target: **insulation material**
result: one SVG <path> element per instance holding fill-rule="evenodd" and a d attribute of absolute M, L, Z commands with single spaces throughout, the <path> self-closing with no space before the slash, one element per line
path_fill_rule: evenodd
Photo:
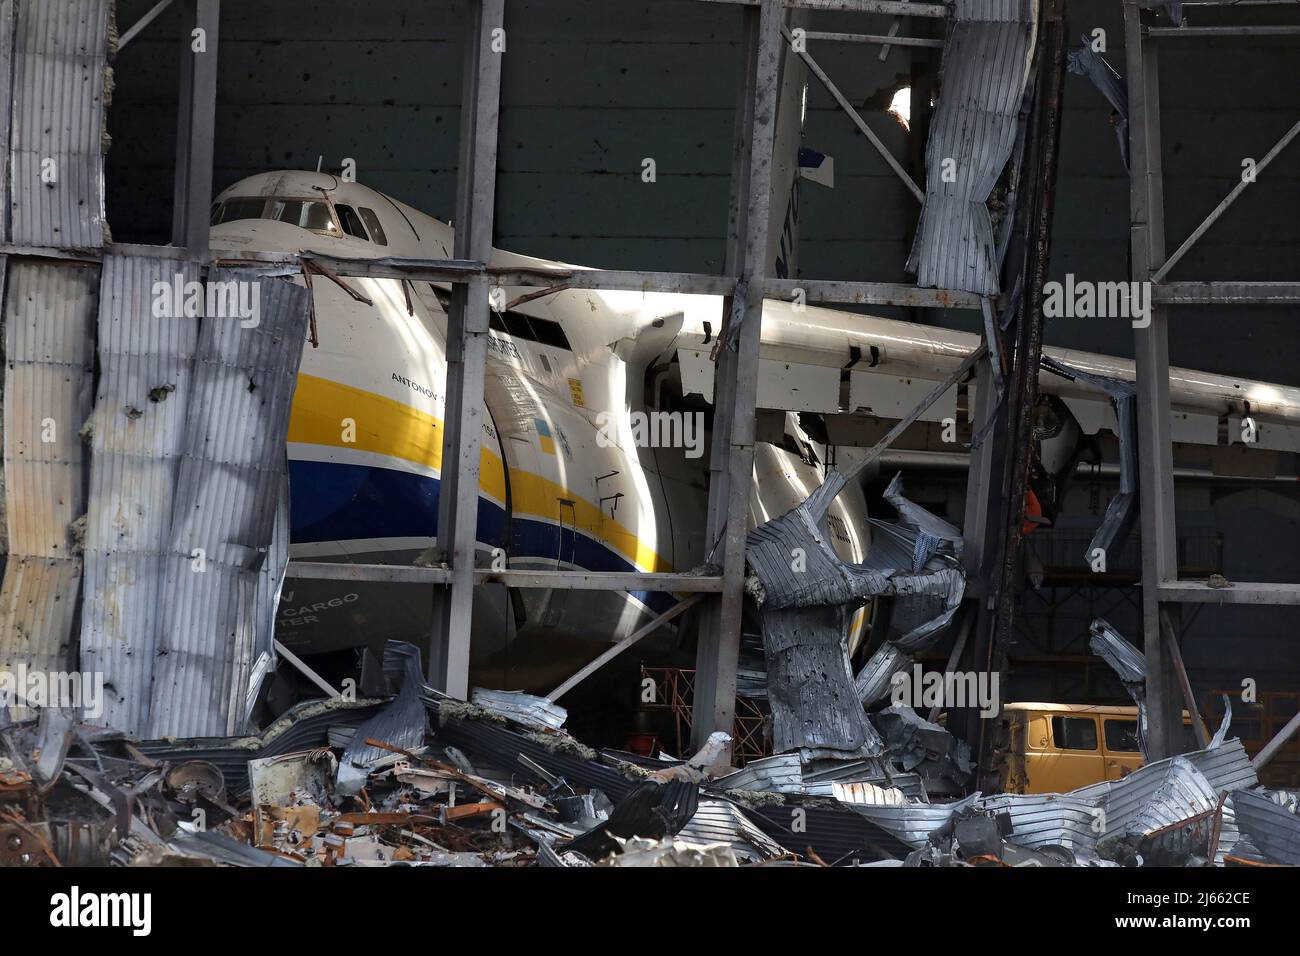
<path fill-rule="evenodd" d="M 286 436 L 290 407 L 308 324 L 309 292 L 284 280 L 258 279 L 255 270 L 212 270 L 207 284 L 223 283 L 243 297 L 251 288 L 257 323 L 222 308 L 223 316 L 206 316 L 201 324 L 185 427 L 185 444 L 177 480 L 162 593 L 161 624 L 148 725 L 148 736 L 232 734 L 242 729 L 258 631 L 270 622 L 269 608 L 258 608 L 259 576 L 265 571 L 282 490 L 287 481 Z"/>
<path fill-rule="evenodd" d="M 999 293 L 997 247 L 987 201 L 1011 155 L 1033 51 L 1037 9 L 1035 0 L 955 0 L 943 56 L 943 77 L 926 150 L 926 193 L 916 236 L 907 267 L 916 274 L 919 286 L 960 290 L 991 296 Z"/>
<path fill-rule="evenodd" d="M 185 436 L 200 320 L 153 315 L 153 283 L 196 282 L 200 274 L 196 264 L 155 258 L 108 256 L 104 260 L 99 319 L 99 383 L 89 433 L 92 460 L 86 541 L 85 598 L 82 618 L 81 657 L 83 670 L 105 674 L 105 711 L 101 721 L 107 726 L 139 733 L 147 726 L 153 668 L 158 649 L 164 563 Z"/>
<path fill-rule="evenodd" d="M 12 110 L 9 135 L 11 239 L 14 244 L 64 248 L 100 248 L 107 241 L 103 160 L 108 143 L 105 122 L 109 84 L 108 50 L 113 11 L 112 0 L 45 0 L 19 3 L 14 24 Z M 11 7 L 0 5 L 0 16 Z M 8 27 L 0 26 L 0 41 Z"/>
<path fill-rule="evenodd" d="M 4 279 L 4 431 L 5 519 L 9 556 L 0 593 L 0 670 L 68 671 L 73 661 L 74 636 L 72 632 L 81 574 L 81 556 L 75 521 L 84 513 L 82 442 L 78 433 L 90 410 L 93 336 L 99 268 L 93 265 L 0 258 L 0 279 Z"/>

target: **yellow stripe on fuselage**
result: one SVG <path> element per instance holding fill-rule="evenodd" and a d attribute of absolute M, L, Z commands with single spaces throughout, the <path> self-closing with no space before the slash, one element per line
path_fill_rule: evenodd
<path fill-rule="evenodd" d="M 441 472 L 443 422 L 436 417 L 391 398 L 312 375 L 300 373 L 291 410 L 288 442 L 358 450 L 408 461 Z M 641 569 L 649 571 L 671 571 L 673 566 L 638 536 L 571 490 L 542 476 L 517 469 L 511 469 L 511 503 L 514 514 L 562 523 L 576 522 L 576 528 L 601 541 Z M 480 489 L 503 505 L 506 497 L 503 459 L 485 445 L 480 452 Z M 558 499 L 574 500 L 573 512 L 560 512 Z"/>

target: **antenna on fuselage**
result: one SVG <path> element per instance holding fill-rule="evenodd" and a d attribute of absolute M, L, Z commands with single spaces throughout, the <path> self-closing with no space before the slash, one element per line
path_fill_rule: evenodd
<path fill-rule="evenodd" d="M 323 155 L 318 155 L 318 160 L 316 170 L 318 174 L 321 170 L 323 159 Z"/>

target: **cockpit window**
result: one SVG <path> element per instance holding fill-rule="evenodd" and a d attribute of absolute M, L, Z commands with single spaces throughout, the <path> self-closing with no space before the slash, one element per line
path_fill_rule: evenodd
<path fill-rule="evenodd" d="M 266 200 L 260 197 L 232 197 L 214 205 L 211 220 L 211 225 L 217 225 L 227 222 L 262 218 Z"/>
<path fill-rule="evenodd" d="M 359 210 L 359 214 L 369 231 L 371 240 L 380 245 L 387 245 L 386 235 L 378 218 L 374 211 L 368 208 L 362 207 Z"/>
<path fill-rule="evenodd" d="M 338 231 L 327 203 L 307 200 L 274 199 L 270 218 L 313 231 L 337 235 Z"/>
<path fill-rule="evenodd" d="M 335 208 L 343 230 L 347 235 L 364 240 L 369 241 L 369 237 L 357 213 L 351 206 L 336 203 Z"/>

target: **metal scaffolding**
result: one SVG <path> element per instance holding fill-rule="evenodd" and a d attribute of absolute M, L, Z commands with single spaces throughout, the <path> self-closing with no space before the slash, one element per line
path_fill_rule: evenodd
<path fill-rule="evenodd" d="M 1286 304 L 1300 302 L 1300 282 L 1164 281 L 1176 263 L 1255 179 L 1243 179 L 1170 256 L 1166 256 L 1158 53 L 1161 44 L 1199 36 L 1241 37 L 1300 35 L 1300 28 L 1258 25 L 1156 26 L 1154 10 L 1168 8 L 1154 0 L 1123 0 L 1130 119 L 1130 232 L 1132 281 L 1151 283 L 1153 305 L 1149 327 L 1135 329 L 1139 432 L 1144 439 L 1140 458 L 1142 621 L 1146 657 L 1150 758 L 1158 759 L 1182 752 L 1181 711 L 1184 705 L 1177 630 L 1182 603 L 1300 605 L 1300 584 L 1235 582 L 1230 588 L 1213 588 L 1207 580 L 1179 579 L 1177 566 L 1169 382 L 1169 306 L 1175 305 L 1220 304 L 1243 305 Z M 1298 121 L 1255 167 L 1256 176 L 1300 131 Z M 1232 0 L 1196 6 L 1230 8 Z M 1235 410 L 1249 416 L 1249 406 Z"/>

